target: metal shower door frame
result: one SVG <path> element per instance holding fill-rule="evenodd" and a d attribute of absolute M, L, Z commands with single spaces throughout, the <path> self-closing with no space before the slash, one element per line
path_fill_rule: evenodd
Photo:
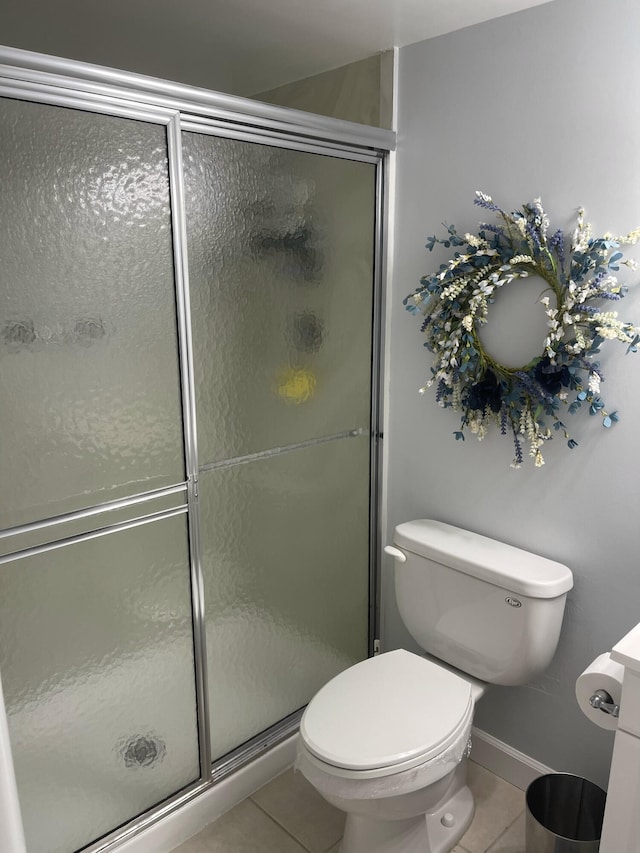
<path fill-rule="evenodd" d="M 84 853 L 107 853 L 211 788 L 214 784 L 296 730 L 302 712 L 292 714 L 211 766 L 203 573 L 202 569 L 198 500 L 198 453 L 189 280 L 181 134 L 185 130 L 373 164 L 376 169 L 376 193 L 372 335 L 370 480 L 369 603 L 369 654 L 373 653 L 374 640 L 378 635 L 379 500 L 380 496 L 382 284 L 386 261 L 384 247 L 387 231 L 387 179 L 388 153 L 395 148 L 395 133 L 295 111 L 139 75 L 0 46 L 0 97 L 14 98 L 159 124 L 166 126 L 181 385 L 186 480 L 173 486 L 11 529 L 6 535 L 16 536 L 46 526 L 54 526 L 100 513 L 145 504 L 168 492 L 186 492 L 186 503 L 178 510 L 188 513 L 200 778 L 186 788 L 83 849 Z M 109 533 L 121 528 L 122 524 L 107 524 L 99 530 Z M 72 542 L 87 535 L 82 533 L 67 540 Z"/>

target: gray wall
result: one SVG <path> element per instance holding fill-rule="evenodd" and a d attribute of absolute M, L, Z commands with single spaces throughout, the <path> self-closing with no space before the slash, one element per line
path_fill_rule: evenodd
<path fill-rule="evenodd" d="M 571 452 L 559 438 L 545 446 L 546 466 L 511 469 L 511 441 L 494 433 L 481 444 L 470 435 L 464 443 L 452 439 L 460 415 L 436 406 L 432 390 L 422 397 L 416 392 L 429 376 L 429 362 L 416 319 L 403 310 L 402 298 L 416 288 L 420 275 L 436 267 L 448 254 L 428 253 L 422 246 L 443 220 L 474 232 L 485 212 L 473 206 L 474 191 L 480 188 L 509 210 L 540 195 L 555 227 L 572 227 L 576 206 L 583 204 L 596 233 L 626 233 L 640 224 L 640 112 L 636 104 L 640 81 L 640 8 L 636 0 L 558 0 L 552 3 L 405 48 L 399 54 L 399 134 L 395 274 L 391 296 L 388 449 L 388 533 L 397 522 L 419 517 L 435 517 L 534 551 L 570 565 L 575 577 L 556 659 L 540 680 L 523 688 L 494 688 L 478 705 L 475 725 L 553 768 L 579 773 L 606 785 L 613 736 L 587 722 L 574 700 L 574 679 L 597 654 L 607 650 L 640 619 L 638 449 L 640 409 L 640 354 L 625 356 L 622 344 L 606 344 L 601 361 L 607 378 L 601 394 L 611 409 L 619 409 L 622 421 L 608 432 L 586 415 L 566 416 L 580 446 Z M 383 638 L 386 647 L 415 647 L 401 623 L 395 605 L 391 563 L 385 559 L 383 570 Z M 640 323 L 639 287 L 620 304 L 620 318 Z M 527 324 L 527 311 L 512 317 L 514 322 Z M 640 246 L 631 255 L 640 258 Z"/>
<path fill-rule="evenodd" d="M 378 127 L 391 128 L 392 118 L 393 68 L 394 60 L 393 51 L 387 51 L 356 62 L 264 92 L 251 95 L 255 99 L 269 103 Z"/>

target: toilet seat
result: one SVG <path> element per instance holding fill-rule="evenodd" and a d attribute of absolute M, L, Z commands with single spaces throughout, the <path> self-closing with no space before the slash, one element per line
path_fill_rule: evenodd
<path fill-rule="evenodd" d="M 473 712 L 473 698 L 470 684 L 461 677 L 418 655 L 402 650 L 396 650 L 366 660 L 338 675 L 318 692 L 307 708 L 301 721 L 300 733 L 305 749 L 325 766 L 332 766 L 337 774 L 366 778 L 386 776 L 432 761 L 452 747 L 468 732 Z"/>

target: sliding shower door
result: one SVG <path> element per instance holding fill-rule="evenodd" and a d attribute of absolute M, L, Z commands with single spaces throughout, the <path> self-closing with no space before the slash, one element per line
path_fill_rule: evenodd
<path fill-rule="evenodd" d="M 290 129 L 248 127 L 244 121 L 181 113 L 175 97 L 143 99 L 147 93 L 79 79 L 78 88 L 28 69 L 13 82 L 0 71 L 0 504 L 0 668 L 19 797 L 29 853 L 102 853 L 199 794 L 264 748 L 294 731 L 302 708 L 326 681 L 369 653 L 375 501 L 375 267 L 380 155 L 368 146 L 304 138 Z"/>
<path fill-rule="evenodd" d="M 182 134 L 199 455 L 200 527 L 204 581 L 212 758 L 217 760 L 306 704 L 317 690 L 335 674 L 368 654 L 370 451 L 374 233 L 376 170 L 373 164 L 191 132 Z"/>
<path fill-rule="evenodd" d="M 29 853 L 71 853 L 115 829 L 200 778 L 196 709 L 188 531 L 166 130 L 163 125 L 25 101 L 0 99 L 0 483 L 0 663 L 18 788 Z"/>

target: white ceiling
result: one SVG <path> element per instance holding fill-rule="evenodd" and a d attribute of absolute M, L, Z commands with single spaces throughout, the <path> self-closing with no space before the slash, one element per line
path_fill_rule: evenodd
<path fill-rule="evenodd" d="M 7 45 L 110 66 L 235 94 L 250 95 L 358 60 L 394 46 L 403 46 L 551 0 L 0 0 L 0 40 Z"/>

